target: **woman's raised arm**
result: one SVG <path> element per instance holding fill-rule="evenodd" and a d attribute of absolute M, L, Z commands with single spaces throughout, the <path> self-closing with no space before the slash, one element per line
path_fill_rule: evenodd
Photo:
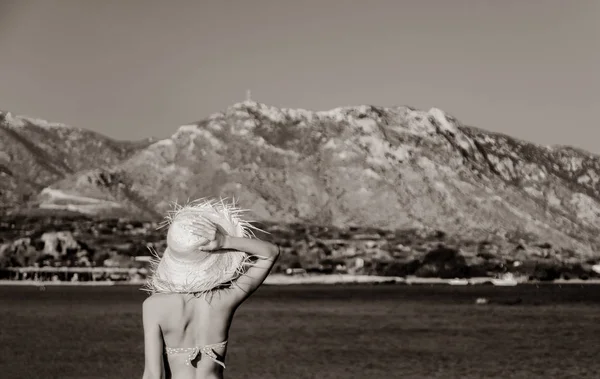
<path fill-rule="evenodd" d="M 278 246 L 268 242 L 255 239 L 237 237 L 225 236 L 223 247 L 225 249 L 232 249 L 245 252 L 256 258 L 251 267 L 246 270 L 245 273 L 236 280 L 233 286 L 229 291 L 233 296 L 235 301 L 239 303 L 251 295 L 264 281 L 269 274 L 280 254 L 280 250 Z"/>

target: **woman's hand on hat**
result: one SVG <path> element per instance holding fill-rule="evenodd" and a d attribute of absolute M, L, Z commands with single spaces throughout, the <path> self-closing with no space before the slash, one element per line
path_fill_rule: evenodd
<path fill-rule="evenodd" d="M 204 219 L 200 219 L 192 221 L 194 228 L 194 234 L 200 237 L 204 238 L 209 241 L 199 246 L 199 250 L 206 251 L 212 251 L 222 249 L 225 242 L 225 235 L 222 231 L 219 225 L 208 220 Z"/>

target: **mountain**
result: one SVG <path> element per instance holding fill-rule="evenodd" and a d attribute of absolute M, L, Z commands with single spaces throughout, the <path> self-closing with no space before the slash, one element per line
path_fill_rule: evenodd
<path fill-rule="evenodd" d="M 0 112 L 0 203 L 4 207 L 21 207 L 33 200 L 46 187 L 72 174 L 93 168 L 112 167 L 153 143 L 151 139 L 133 142 L 129 141 L 117 141 L 91 131 L 23 116 L 16 116 L 8 112 Z"/>
<path fill-rule="evenodd" d="M 403 106 L 386 108 L 373 106 L 343 107 L 321 112 L 278 108 L 248 101 L 236 104 L 199 122 L 181 126 L 171 137 L 152 143 L 118 143 L 90 132 L 83 138 L 88 145 L 81 149 L 80 138 L 59 137 L 50 144 L 40 137 L 50 129 L 77 136 L 85 131 L 61 127 L 6 126 L 6 117 L 1 130 L 15 140 L 25 148 L 24 158 L 14 159 L 3 167 L 9 178 L 0 188 L 10 198 L 16 187 L 38 192 L 32 203 L 43 208 L 67 208 L 92 213 L 113 209 L 129 214 L 158 216 L 176 200 L 180 202 L 203 196 L 235 197 L 243 207 L 251 208 L 257 219 L 278 222 L 299 222 L 334 226 L 365 225 L 387 229 L 417 228 L 443 231 L 474 240 L 505 238 L 540 241 L 569 250 L 571 255 L 592 257 L 600 246 L 600 156 L 568 147 L 547 147 L 461 124 L 456 118 L 437 108 L 424 111 Z M 24 159 L 34 163 L 28 172 L 29 163 L 14 163 Z M 0 158 L 7 148 L 5 142 L 0 148 Z"/>

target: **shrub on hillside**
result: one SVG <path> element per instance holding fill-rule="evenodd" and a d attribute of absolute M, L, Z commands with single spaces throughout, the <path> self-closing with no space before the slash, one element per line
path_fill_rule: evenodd
<path fill-rule="evenodd" d="M 530 276 L 530 279 L 534 280 L 545 281 L 550 281 L 558 279 L 561 277 L 561 271 L 559 267 L 549 264 L 540 264 L 542 263 L 536 265 L 533 272 Z"/>
<path fill-rule="evenodd" d="M 465 257 L 461 255 L 459 251 L 440 244 L 440 245 L 426 254 L 421 263 L 421 267 L 416 272 L 416 276 L 427 277 L 454 278 L 461 278 L 470 277 L 470 269 L 466 262 Z"/>
<path fill-rule="evenodd" d="M 408 261 L 379 262 L 376 266 L 376 271 L 377 275 L 386 276 L 391 276 L 404 277 L 414 275 L 421 266 L 421 262 L 417 260 L 412 260 Z"/>

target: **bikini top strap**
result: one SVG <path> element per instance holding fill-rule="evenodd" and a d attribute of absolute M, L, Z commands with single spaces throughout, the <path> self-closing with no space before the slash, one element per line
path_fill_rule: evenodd
<path fill-rule="evenodd" d="M 209 357 L 212 361 L 220 365 L 224 368 L 225 368 L 225 364 L 219 358 L 213 349 L 225 347 L 228 341 L 224 341 L 219 343 L 206 345 L 202 347 L 201 347 L 200 351 L 205 355 Z"/>

